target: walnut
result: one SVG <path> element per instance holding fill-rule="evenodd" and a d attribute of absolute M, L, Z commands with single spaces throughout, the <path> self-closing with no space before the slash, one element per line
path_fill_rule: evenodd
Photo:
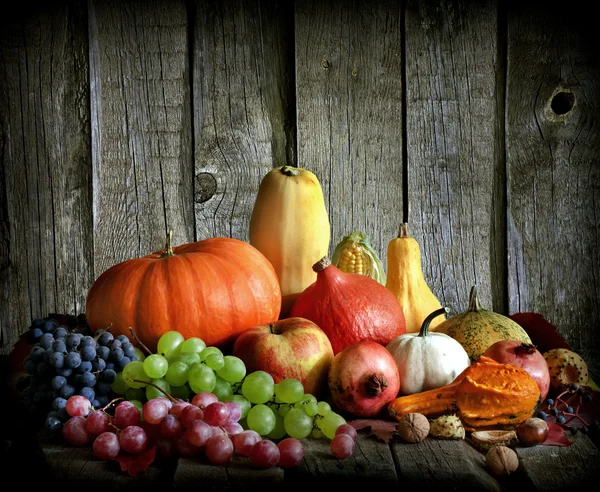
<path fill-rule="evenodd" d="M 486 465 L 492 474 L 498 477 L 507 476 L 516 471 L 519 465 L 518 457 L 515 451 L 507 446 L 500 445 L 491 447 L 487 452 L 485 458 Z"/>
<path fill-rule="evenodd" d="M 420 413 L 408 413 L 399 420 L 397 426 L 397 431 L 401 438 L 407 442 L 414 443 L 423 441 L 428 436 L 430 428 L 430 423 L 426 416 Z"/>

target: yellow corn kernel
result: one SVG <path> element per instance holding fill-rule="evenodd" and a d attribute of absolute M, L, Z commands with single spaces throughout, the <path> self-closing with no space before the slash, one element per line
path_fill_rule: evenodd
<path fill-rule="evenodd" d="M 366 266 L 361 248 L 358 244 L 354 244 L 345 249 L 342 254 L 338 268 L 345 273 L 354 273 L 365 274 Z"/>

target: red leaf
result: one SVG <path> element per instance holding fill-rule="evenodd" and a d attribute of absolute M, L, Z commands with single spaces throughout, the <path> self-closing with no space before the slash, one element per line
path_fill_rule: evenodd
<path fill-rule="evenodd" d="M 542 443 L 543 445 L 560 446 L 571 446 L 572 443 L 564 432 L 564 428 L 557 424 L 552 422 L 548 422 L 549 432 L 547 439 Z"/>
<path fill-rule="evenodd" d="M 519 312 L 508 316 L 523 328 L 531 338 L 532 342 L 542 354 L 554 348 L 564 348 L 572 350 L 570 346 L 558 331 L 556 327 L 541 316 L 540 314 L 532 312 Z"/>
<path fill-rule="evenodd" d="M 389 443 L 393 435 L 397 430 L 397 422 L 377 419 L 360 419 L 346 422 L 357 430 L 366 428 L 370 428 L 369 436 L 374 436 L 378 439 L 386 443 Z"/>
<path fill-rule="evenodd" d="M 122 471 L 127 471 L 130 476 L 134 476 L 141 472 L 145 471 L 154 461 L 156 453 L 156 446 L 152 446 L 138 455 L 132 455 L 121 453 L 114 460 L 119 462 Z"/>

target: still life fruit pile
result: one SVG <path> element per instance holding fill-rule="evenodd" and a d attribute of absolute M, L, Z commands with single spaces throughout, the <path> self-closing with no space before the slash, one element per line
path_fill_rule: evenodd
<path fill-rule="evenodd" d="M 169 234 L 164 250 L 116 264 L 101 274 L 87 292 L 86 312 L 78 315 L 51 315 L 33 320 L 20 342 L 22 376 L 17 383 L 19 404 L 38 421 L 46 433 L 68 446 L 90 446 L 97 460 L 116 460 L 132 476 L 160 458 L 205 456 L 214 466 L 228 463 L 236 453 L 247 457 L 256 468 L 299 466 L 304 456 L 303 439 L 327 439 L 333 458 L 343 459 L 353 455 L 358 430 L 369 428 L 378 439 L 415 443 L 428 439 L 466 439 L 484 453 L 492 474 L 509 474 L 518 466 L 514 446 L 570 445 L 564 433 L 598 431 L 597 392 L 584 360 L 566 344 L 549 323 L 534 313 L 500 314 L 482 307 L 474 284 L 462 312 L 453 315 L 435 296 L 423 276 L 419 245 L 404 222 L 388 244 L 386 269 L 363 232 L 356 230 L 339 240 L 329 258 L 330 226 L 320 183 L 309 170 L 284 166 L 269 171 L 261 180 L 249 227 L 249 241 L 217 237 L 173 247 Z"/>

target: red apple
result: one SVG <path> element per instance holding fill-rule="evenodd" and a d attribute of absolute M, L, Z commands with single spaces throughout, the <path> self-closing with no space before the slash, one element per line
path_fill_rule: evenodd
<path fill-rule="evenodd" d="M 333 349 L 329 339 L 323 330 L 316 323 L 301 317 L 291 317 L 278 320 L 268 324 L 258 325 L 248 329 L 239 335 L 235 341 L 232 353 L 243 361 L 246 367 L 247 373 L 259 370 L 265 371 L 272 375 L 276 383 L 286 378 L 293 378 L 302 382 L 305 393 L 319 397 L 324 395 L 327 390 L 327 379 L 328 371 L 334 356 Z"/>

